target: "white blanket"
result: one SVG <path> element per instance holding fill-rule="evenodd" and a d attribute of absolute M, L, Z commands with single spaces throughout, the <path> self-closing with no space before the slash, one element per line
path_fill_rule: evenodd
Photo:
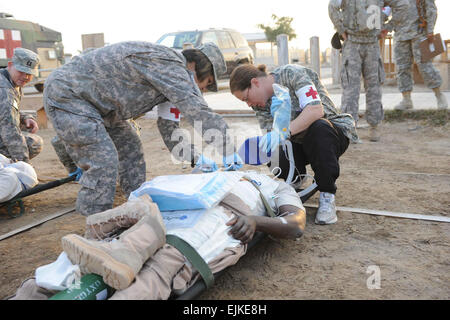
<path fill-rule="evenodd" d="M 38 183 L 37 175 L 33 167 L 29 164 L 25 162 L 20 161 L 13 163 L 7 158 L 0 154 L 0 203 L 7 201 L 15 197 L 19 193 L 24 190 L 30 189 L 37 185 Z"/>

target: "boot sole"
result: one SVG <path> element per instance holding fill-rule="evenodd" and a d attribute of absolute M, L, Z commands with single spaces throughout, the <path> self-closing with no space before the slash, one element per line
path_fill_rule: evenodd
<path fill-rule="evenodd" d="M 336 215 L 334 218 L 328 221 L 321 220 L 315 219 L 315 224 L 319 225 L 323 225 L 334 224 L 338 221 L 338 219 Z"/>
<path fill-rule="evenodd" d="M 134 273 L 132 269 L 125 264 L 119 262 L 103 251 L 92 246 L 86 243 L 75 235 L 69 235 L 62 238 L 62 246 L 72 263 L 79 265 L 82 272 L 85 273 L 94 273 L 102 276 L 105 283 L 110 286 L 118 290 L 122 290 L 128 287 L 134 279 Z"/>
<path fill-rule="evenodd" d="M 325 222 L 326 221 L 315 221 L 315 224 L 320 225 L 326 225 L 333 224 L 337 223 L 337 219 L 333 219 L 333 220 Z"/>

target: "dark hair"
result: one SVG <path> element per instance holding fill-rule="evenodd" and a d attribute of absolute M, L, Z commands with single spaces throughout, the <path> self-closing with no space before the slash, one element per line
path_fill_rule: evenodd
<path fill-rule="evenodd" d="M 255 65 L 246 64 L 238 67 L 234 69 L 230 76 L 230 89 L 231 93 L 238 91 L 243 91 L 248 88 L 249 88 L 251 84 L 251 80 L 254 78 L 263 77 L 267 76 L 266 69 L 266 65 L 253 66 Z"/>
<path fill-rule="evenodd" d="M 198 49 L 186 49 L 182 51 L 182 53 L 188 62 L 195 62 L 195 70 L 198 81 L 202 81 L 211 75 L 214 75 L 214 71 L 213 66 L 211 62 L 205 54 Z"/>

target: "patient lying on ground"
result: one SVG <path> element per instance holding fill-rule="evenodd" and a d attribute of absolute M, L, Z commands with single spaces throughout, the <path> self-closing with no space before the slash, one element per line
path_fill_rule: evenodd
<path fill-rule="evenodd" d="M 144 193 L 130 198 L 128 202 L 113 209 L 87 217 L 85 237 L 73 234 L 62 237 L 62 247 L 72 264 L 79 266 L 82 274 L 94 273 L 103 277 L 103 281 L 116 290 L 110 299 L 168 299 L 171 295 L 181 295 L 195 283 L 202 276 L 175 246 L 168 243 L 170 237 L 180 239 L 194 249 L 214 274 L 236 263 L 246 253 L 248 241 L 251 241 L 257 231 L 281 238 L 299 238 L 305 229 L 305 210 L 295 190 L 284 182 L 272 179 L 266 175 L 253 172 L 221 172 L 206 175 L 223 175 L 233 182 L 213 206 L 201 210 L 169 211 L 164 209 L 168 202 L 158 204 L 157 197 L 152 198 Z M 57 293 L 38 286 L 35 277 L 24 282 L 12 299 L 47 299 Z"/>

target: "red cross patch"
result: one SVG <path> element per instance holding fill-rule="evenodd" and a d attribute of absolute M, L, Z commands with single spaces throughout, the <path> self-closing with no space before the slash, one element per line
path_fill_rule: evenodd
<path fill-rule="evenodd" d="M 306 94 L 307 97 L 313 97 L 311 98 L 316 99 L 318 95 L 318 92 L 314 90 L 312 86 L 311 86 L 309 91 Z"/>
<path fill-rule="evenodd" d="M 161 117 L 162 119 L 174 121 L 179 122 L 181 117 L 181 113 L 178 108 L 177 108 L 169 102 L 166 102 L 159 105 L 158 106 L 158 117 Z"/>
<path fill-rule="evenodd" d="M 317 101 L 321 102 L 320 96 L 314 84 L 310 84 L 310 85 L 305 86 L 295 92 L 299 101 L 300 111 L 301 111 L 309 104 L 313 102 Z"/>
<path fill-rule="evenodd" d="M 4 29 L 0 29 L 0 59 L 10 59 L 13 57 L 14 49 L 22 46 L 21 37 L 20 31 L 14 30 Z"/>

